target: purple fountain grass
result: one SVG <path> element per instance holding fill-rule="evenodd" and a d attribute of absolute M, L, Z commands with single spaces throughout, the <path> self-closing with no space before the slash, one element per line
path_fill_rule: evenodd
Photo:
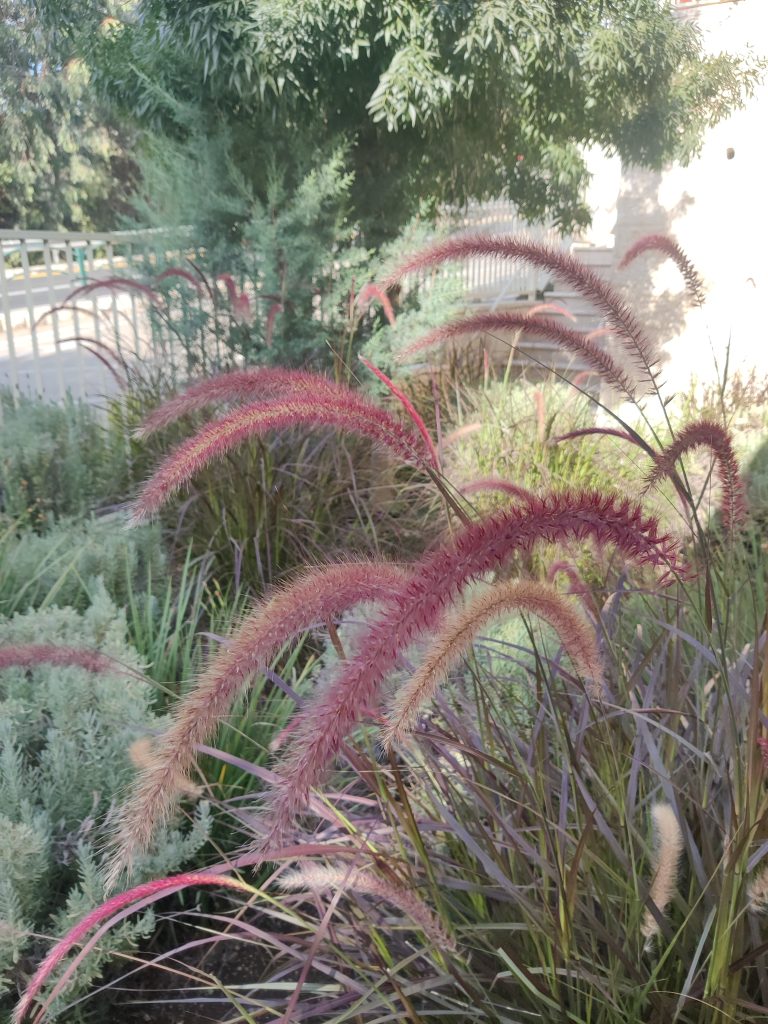
<path fill-rule="evenodd" d="M 116 354 L 106 345 L 102 343 L 97 339 L 85 336 L 74 336 L 55 339 L 55 344 L 59 346 L 68 343 L 76 343 L 101 362 L 121 389 L 125 389 L 127 385 L 127 379 L 113 365 L 109 357 L 117 358 Z"/>
<path fill-rule="evenodd" d="M 455 942 L 446 932 L 434 911 L 410 888 L 390 878 L 386 879 L 374 873 L 372 869 L 353 868 L 348 865 L 308 863 L 303 864 L 293 871 L 283 874 L 278 881 L 283 890 L 294 892 L 306 891 L 316 893 L 331 889 L 339 889 L 370 896 L 393 905 L 414 923 L 435 946 L 442 950 L 455 951 Z"/>
<path fill-rule="evenodd" d="M 274 327 L 277 315 L 284 312 L 284 308 L 281 302 L 276 301 L 271 303 L 267 313 L 265 328 L 265 344 L 268 348 L 272 347 Z"/>
<path fill-rule="evenodd" d="M 182 417 L 217 403 L 253 403 L 260 399 L 268 400 L 294 394 L 332 394 L 338 396 L 354 393 L 342 385 L 335 383 L 322 375 L 306 371 L 286 369 L 281 367 L 254 367 L 226 372 L 200 381 L 166 401 L 150 413 L 136 433 L 137 437 L 143 438 L 170 425 Z"/>
<path fill-rule="evenodd" d="M 362 309 L 366 309 L 374 299 L 379 302 L 390 326 L 394 327 L 396 324 L 396 318 L 392 304 L 386 291 L 373 282 L 370 282 L 361 289 L 355 300 L 357 305 Z"/>
<path fill-rule="evenodd" d="M 565 307 L 556 303 L 540 303 L 527 310 L 526 315 L 530 317 L 540 315 L 544 313 L 552 313 L 558 315 L 563 316 L 572 321 L 576 322 L 576 317 Z"/>
<path fill-rule="evenodd" d="M 269 667 L 283 645 L 293 637 L 320 623 L 327 622 L 361 601 L 390 599 L 404 587 L 410 575 L 404 569 L 386 562 L 352 561 L 310 569 L 266 600 L 259 603 L 241 622 L 226 647 L 222 647 L 188 693 L 175 705 L 169 728 L 153 742 L 151 753 L 133 793 L 120 815 L 117 833 L 112 844 L 116 854 L 110 866 L 109 883 L 113 885 L 124 868 L 129 867 L 137 853 L 147 850 L 157 830 L 172 812 L 194 762 L 196 746 L 205 742 L 227 715 L 254 675 Z"/>
<path fill-rule="evenodd" d="M 423 468 L 432 463 L 432 457 L 419 436 L 406 429 L 391 415 L 360 395 L 351 391 L 342 395 L 317 393 L 311 396 L 289 397 L 271 402 L 246 405 L 207 425 L 191 438 L 179 445 L 170 453 L 143 487 L 132 509 L 131 526 L 146 521 L 156 514 L 176 492 L 204 468 L 247 440 L 275 430 L 289 429 L 302 425 L 333 428 L 365 437 L 391 452 L 402 461 Z"/>
<path fill-rule="evenodd" d="M 597 427 L 576 429 L 552 438 L 552 443 L 556 443 L 591 436 L 605 436 L 617 438 L 631 443 L 640 448 L 655 459 L 656 453 L 639 435 L 615 428 Z"/>
<path fill-rule="evenodd" d="M 459 487 L 459 491 L 465 495 L 485 491 L 498 491 L 509 495 L 522 501 L 535 500 L 535 495 L 530 490 L 498 477 L 491 476 L 483 478 L 479 478 Z"/>
<path fill-rule="evenodd" d="M 669 803 L 657 803 L 652 807 L 651 812 L 656 842 L 653 878 L 650 889 L 649 897 L 662 915 L 675 894 L 680 859 L 683 849 L 683 835 L 676 813 Z M 641 927 L 641 933 L 646 942 L 644 947 L 648 950 L 655 935 L 659 934 L 659 924 L 650 910 L 646 909 Z"/>
<path fill-rule="evenodd" d="M 422 417 L 406 394 L 382 371 L 362 355 L 357 356 L 365 367 L 371 371 L 388 389 L 391 393 L 400 403 L 422 437 L 429 452 L 435 469 L 440 471 L 440 464 L 439 457 L 431 436 Z"/>
<path fill-rule="evenodd" d="M 594 630 L 574 606 L 551 585 L 533 580 L 523 580 L 498 583 L 472 598 L 462 610 L 449 614 L 438 627 L 414 675 L 395 694 L 383 736 L 385 750 L 401 742 L 414 730 L 421 708 L 436 694 L 441 682 L 471 647 L 478 632 L 496 618 L 514 612 L 532 613 L 552 626 L 558 635 L 563 647 L 579 673 L 588 683 L 588 691 L 593 698 L 599 698 L 604 673 Z"/>
<path fill-rule="evenodd" d="M 384 283 L 385 289 L 407 274 L 432 268 L 451 260 L 481 257 L 524 261 L 551 272 L 587 297 L 601 310 L 637 360 L 642 370 L 652 379 L 652 368 L 655 360 L 651 343 L 644 333 L 635 315 L 616 290 L 576 257 L 531 239 L 509 235 L 467 234 L 438 242 L 418 252 L 397 268 Z"/>
<path fill-rule="evenodd" d="M 243 324 L 250 324 L 253 319 L 253 315 L 250 300 L 245 291 L 238 291 L 233 275 L 229 273 L 222 273 L 216 276 L 216 281 L 220 281 L 224 284 L 229 297 L 232 314 L 236 323 Z"/>
<path fill-rule="evenodd" d="M 138 675 L 135 670 L 127 668 L 115 659 L 96 650 L 51 644 L 35 643 L 11 644 L 0 647 L 0 670 L 12 667 L 31 668 L 41 665 L 49 665 L 59 667 L 77 667 L 94 674 L 113 672 L 121 672 L 133 675 Z"/>
<path fill-rule="evenodd" d="M 200 296 L 203 292 L 203 288 L 199 279 L 190 271 L 180 267 L 170 267 L 155 276 L 155 281 L 158 282 L 175 277 L 181 278 L 191 284 Z"/>
<path fill-rule="evenodd" d="M 156 304 L 161 304 L 162 296 L 149 286 L 129 278 L 119 277 L 113 277 L 107 279 L 90 282 L 75 289 L 69 293 L 65 301 L 70 302 L 76 297 L 83 297 L 95 291 L 105 289 L 115 291 L 128 289 L 138 292 Z M 57 309 L 62 307 L 53 307 Z"/>
<path fill-rule="evenodd" d="M 396 596 L 392 605 L 373 622 L 353 657 L 348 659 L 324 688 L 299 713 L 299 725 L 292 735 L 288 751 L 278 767 L 278 780 L 270 795 L 265 815 L 266 835 L 259 848 L 263 856 L 280 842 L 307 801 L 310 791 L 339 752 L 362 709 L 374 706 L 382 682 L 397 663 L 401 652 L 424 633 L 434 629 L 443 612 L 468 583 L 504 566 L 515 555 L 529 552 L 537 543 L 558 543 L 590 539 L 597 544 L 612 544 L 630 562 L 664 568 L 660 581 L 663 586 L 683 571 L 677 544 L 671 537 L 660 534 L 657 519 L 646 516 L 638 503 L 593 491 L 576 491 L 534 498 L 458 530 L 452 542 L 424 556 L 413 567 L 412 579 Z"/>
<path fill-rule="evenodd" d="M 705 292 L 703 282 L 697 270 L 675 239 L 665 234 L 649 234 L 636 241 L 627 251 L 619 264 L 619 269 L 625 269 L 636 259 L 641 255 L 648 252 L 659 252 L 674 262 L 680 271 L 687 287 L 699 306 L 703 306 L 705 299 Z"/>
<path fill-rule="evenodd" d="M 577 595 L 584 595 L 592 593 L 576 567 L 568 562 L 561 560 L 550 564 L 547 571 L 547 583 L 553 583 L 558 574 L 563 574 L 567 576 L 571 585 L 570 593 Z"/>
<path fill-rule="evenodd" d="M 473 315 L 456 319 L 432 330 L 402 350 L 400 358 L 406 358 L 444 341 L 478 332 L 492 332 L 517 330 L 553 340 L 568 351 L 581 357 L 606 383 L 627 395 L 631 400 L 635 396 L 635 386 L 627 374 L 611 356 L 583 333 L 563 326 L 551 319 L 544 317 L 532 318 L 522 314 L 506 312 L 494 312 Z"/>
<path fill-rule="evenodd" d="M 235 878 L 220 874 L 192 872 L 153 880 L 116 895 L 97 907 L 84 917 L 58 942 L 54 945 L 37 969 L 15 1009 L 12 1018 L 13 1024 L 21 1024 L 51 974 L 72 949 L 81 944 L 87 934 L 96 926 L 133 904 L 194 886 L 216 885 L 251 894 L 255 891 L 252 886 Z M 37 1014 L 34 1021 L 39 1022 L 44 1018 L 46 1008 L 42 1007 Z"/>
<path fill-rule="evenodd" d="M 703 418 L 685 426 L 668 446 L 654 456 L 655 464 L 647 478 L 647 486 L 655 484 L 664 476 L 675 477 L 675 463 L 684 453 L 701 446 L 707 447 L 712 451 L 722 489 L 721 508 L 723 528 L 728 531 L 745 521 L 747 514 L 747 501 L 744 485 L 739 473 L 738 465 L 729 431 L 716 422 Z"/>

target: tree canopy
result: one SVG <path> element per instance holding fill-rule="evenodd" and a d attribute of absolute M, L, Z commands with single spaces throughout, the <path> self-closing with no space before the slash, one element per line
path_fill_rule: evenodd
<path fill-rule="evenodd" d="M 127 209 L 126 183 L 131 177 L 131 161 L 127 158 L 124 132 L 109 117 L 90 86 L 88 67 L 62 37 L 58 43 L 39 18 L 36 3 L 13 0 L 0 4 L 0 227 L 51 228 L 113 227 L 121 210 Z"/>
<path fill-rule="evenodd" d="M 297 183 L 320 156 L 347 146 L 352 209 L 372 242 L 390 236 L 419 209 L 507 195 L 529 219 L 549 218 L 567 228 L 589 219 L 582 197 L 587 176 L 583 146 L 598 144 L 629 162 L 656 166 L 673 159 L 686 161 L 696 152 L 703 130 L 739 103 L 755 78 L 756 67 L 730 55 L 704 56 L 694 26 L 674 18 L 667 0 L 381 0 L 78 0 L 40 0 L 35 4 L 5 4 L 6 8 L 35 7 L 50 37 L 81 57 L 102 97 L 133 122 L 177 143 L 229 127 L 238 171 L 262 197 L 277 165 Z"/>

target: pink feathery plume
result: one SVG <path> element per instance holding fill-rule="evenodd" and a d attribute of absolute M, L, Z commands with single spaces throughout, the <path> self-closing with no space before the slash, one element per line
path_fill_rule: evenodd
<path fill-rule="evenodd" d="M 238 291 L 234 278 L 230 273 L 222 273 L 216 276 L 216 281 L 221 281 L 225 286 L 230 302 L 233 318 L 238 323 L 243 324 L 247 324 L 251 323 L 253 318 L 250 300 L 246 293 Z"/>
<path fill-rule="evenodd" d="M 117 277 L 90 282 L 75 289 L 69 293 L 65 301 L 70 302 L 75 298 L 84 296 L 101 289 L 116 291 L 128 289 L 139 292 L 156 304 L 162 302 L 162 297 L 153 289 L 149 286 L 128 278 Z"/>
<path fill-rule="evenodd" d="M 481 422 L 477 421 L 462 426 L 447 434 L 443 438 L 443 446 L 446 447 L 468 436 L 481 430 L 483 425 Z"/>
<path fill-rule="evenodd" d="M 197 382 L 179 394 L 172 397 L 150 413 L 136 433 L 136 437 L 143 438 L 170 425 L 182 417 L 217 403 L 253 403 L 259 400 L 268 400 L 291 395 L 314 395 L 320 393 L 341 396 L 350 393 L 348 389 L 318 374 L 307 371 L 285 369 L 280 367 L 255 367 L 226 372 Z"/>
<path fill-rule="evenodd" d="M 666 584 L 683 571 L 676 541 L 660 533 L 657 519 L 645 516 L 639 503 L 592 491 L 578 491 L 533 498 L 459 530 L 450 544 L 422 557 L 414 566 L 411 581 L 399 591 L 391 605 L 373 622 L 355 655 L 342 664 L 334 678 L 299 712 L 301 724 L 293 734 L 287 753 L 278 767 L 278 780 L 270 795 L 266 818 L 267 834 L 259 849 L 264 856 L 279 843 L 300 810 L 306 806 L 311 788 L 318 783 L 359 717 L 360 709 L 374 706 L 381 684 L 397 663 L 401 652 L 423 634 L 434 629 L 444 611 L 468 583 L 502 567 L 512 556 L 530 551 L 536 544 L 586 540 L 615 546 L 626 559 L 640 565 L 650 565 L 664 569 L 660 582 Z"/>
<path fill-rule="evenodd" d="M 605 436 L 618 438 L 640 447 L 649 454 L 654 455 L 652 449 L 643 442 L 639 437 L 622 430 L 614 428 L 595 427 L 593 428 L 580 428 L 552 438 L 553 443 L 557 443 L 568 440 L 576 439 L 589 436 Z"/>
<path fill-rule="evenodd" d="M 585 334 L 565 327 L 553 320 L 544 317 L 533 318 L 517 313 L 499 312 L 478 314 L 453 320 L 433 330 L 402 350 L 399 358 L 405 358 L 441 342 L 474 333 L 516 330 L 550 339 L 572 353 L 581 357 L 608 383 L 631 397 L 635 394 L 634 384 L 614 359 L 598 345 L 588 340 Z"/>
<path fill-rule="evenodd" d="M 401 742 L 414 730 L 421 707 L 435 695 L 441 682 L 472 646 L 478 632 L 501 615 L 517 612 L 532 613 L 546 622 L 556 631 L 564 649 L 580 674 L 588 683 L 590 695 L 599 699 L 604 670 L 598 651 L 595 632 L 588 622 L 562 594 L 549 584 L 531 580 L 514 580 L 495 584 L 486 591 L 475 596 L 459 611 L 450 614 L 433 631 L 430 643 L 413 676 L 395 693 L 383 737 L 383 744 L 386 750 Z"/>
<path fill-rule="evenodd" d="M 155 281 L 159 282 L 174 277 L 182 278 L 194 287 L 198 294 L 202 294 L 203 290 L 202 286 L 198 278 L 191 272 L 183 268 L 177 267 L 171 267 L 163 271 L 155 277 Z"/>
<path fill-rule="evenodd" d="M 434 945 L 441 949 L 455 951 L 455 943 L 446 932 L 437 916 L 412 889 L 397 881 L 384 878 L 369 869 L 354 869 L 344 865 L 302 864 L 298 869 L 280 876 L 279 884 L 282 889 L 295 892 L 307 891 L 316 893 L 329 889 L 339 889 L 371 896 L 378 900 L 392 904 L 414 923 Z"/>
<path fill-rule="evenodd" d="M 555 561 L 548 566 L 547 577 L 547 582 L 553 583 L 559 573 L 567 576 L 571 584 L 569 593 L 575 595 L 583 596 L 592 594 L 590 589 L 583 579 L 577 568 L 570 563 L 565 561 Z"/>
<path fill-rule="evenodd" d="M 380 303 L 386 318 L 390 326 L 394 327 L 396 323 L 396 318 L 392 304 L 386 292 L 373 282 L 372 282 L 365 285 L 357 296 L 356 303 L 361 309 L 365 309 L 375 299 Z"/>
<path fill-rule="evenodd" d="M 281 302 L 273 302 L 270 306 L 267 315 L 265 329 L 265 343 L 267 347 L 272 347 L 272 342 L 275 322 L 277 315 L 282 313 L 285 310 Z"/>
<path fill-rule="evenodd" d="M 614 335 L 615 333 L 614 329 L 610 327 L 599 327 L 586 333 L 586 338 L 590 340 L 595 340 L 604 337 L 608 337 Z"/>
<path fill-rule="evenodd" d="M 29 643 L 25 644 L 11 644 L 0 648 L 0 670 L 12 667 L 31 668 L 45 664 L 60 667 L 77 667 L 94 674 L 119 671 L 124 673 L 135 674 L 134 670 L 127 669 L 115 659 L 96 650 L 40 643 Z"/>
<path fill-rule="evenodd" d="M 565 307 L 555 303 L 542 303 L 534 306 L 527 311 L 526 316 L 536 316 L 545 313 L 549 313 L 563 316 L 575 322 L 577 318 Z"/>
<path fill-rule="evenodd" d="M 674 262 L 680 271 L 688 288 L 698 305 L 703 305 L 705 300 L 705 293 L 702 279 L 692 263 L 680 246 L 672 237 L 662 234 L 649 234 L 636 241 L 625 254 L 619 264 L 619 269 L 625 269 L 639 256 L 648 252 L 659 252 Z"/>
<path fill-rule="evenodd" d="M 576 374 L 570 382 L 575 388 L 580 388 L 588 381 L 590 377 L 595 376 L 595 371 L 589 370 L 584 370 Z"/>
<path fill-rule="evenodd" d="M 315 427 L 329 427 L 363 436 L 392 452 L 404 462 L 423 467 L 432 461 L 431 452 L 426 451 L 422 440 L 377 406 L 351 391 L 346 395 L 318 394 L 301 398 L 291 397 L 270 402 L 246 405 L 207 425 L 191 438 L 178 446 L 170 453 L 143 487 L 132 509 L 131 524 L 135 525 L 153 517 L 173 495 L 203 469 L 249 439 L 261 436 L 270 431 L 288 429 L 303 425 Z"/>
<path fill-rule="evenodd" d="M 738 465 L 729 431 L 714 421 L 700 419 L 684 427 L 672 443 L 654 456 L 655 464 L 647 479 L 648 486 L 655 485 L 664 475 L 674 477 L 675 463 L 684 453 L 703 445 L 712 451 L 722 489 L 721 509 L 723 528 L 727 531 L 744 522 L 747 515 L 747 501 L 744 485 L 739 473 Z"/>
<path fill-rule="evenodd" d="M 251 894 L 255 890 L 245 883 L 226 875 L 192 872 L 153 880 L 112 897 L 85 916 L 58 942 L 54 945 L 37 969 L 13 1013 L 13 1024 L 19 1024 L 26 1017 L 38 995 L 54 970 L 70 951 L 80 944 L 91 930 L 132 904 L 148 899 L 152 899 L 193 886 L 217 885 Z M 34 1020 L 39 1023 L 44 1017 L 46 1007 L 41 1007 Z"/>
<path fill-rule="evenodd" d="M 357 356 L 363 364 L 368 369 L 382 382 L 400 403 L 422 437 L 429 452 L 435 469 L 440 470 L 439 457 L 431 436 L 422 417 L 406 394 L 382 371 L 362 355 Z"/>
<path fill-rule="evenodd" d="M 551 272 L 587 297 L 608 318 L 618 334 L 627 342 L 632 353 L 639 361 L 641 367 L 651 377 L 654 358 L 651 343 L 644 334 L 636 317 L 617 291 L 580 260 L 555 248 L 522 237 L 487 234 L 467 234 L 438 242 L 417 253 L 399 267 L 385 282 L 386 288 L 408 273 L 429 269 L 447 261 L 479 257 L 524 261 Z"/>
<path fill-rule="evenodd" d="M 491 476 L 477 479 L 459 487 L 461 493 L 466 495 L 483 491 L 498 491 L 509 495 L 522 501 L 528 501 L 536 497 L 530 490 L 498 477 Z"/>
<path fill-rule="evenodd" d="M 287 641 L 320 623 L 329 622 L 351 607 L 364 601 L 387 601 L 403 587 L 410 575 L 404 569 L 384 562 L 358 561 L 311 568 L 267 600 L 259 602 L 232 634 L 227 645 L 221 648 L 192 688 L 174 706 L 169 727 L 152 744 L 150 755 L 131 797 L 120 813 L 117 833 L 111 845 L 115 852 L 108 875 L 109 886 L 115 884 L 122 871 L 130 866 L 137 854 L 146 851 L 161 824 L 166 821 L 179 799 L 195 759 L 196 747 L 206 742 L 229 713 L 253 677 L 268 668 Z"/>

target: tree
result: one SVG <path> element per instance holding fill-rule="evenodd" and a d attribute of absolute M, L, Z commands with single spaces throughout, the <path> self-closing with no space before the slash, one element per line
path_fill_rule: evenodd
<path fill-rule="evenodd" d="M 671 159 L 688 160 L 696 151 L 704 129 L 740 103 L 757 75 L 756 65 L 724 55 L 704 57 L 694 26 L 674 19 L 666 0 L 437 0 L 223 0 L 140 0 L 121 5 L 107 32 L 93 30 L 108 8 L 88 1 L 91 25 L 83 35 L 88 19 L 64 19 L 64 31 L 79 35 L 99 88 L 141 122 L 177 138 L 189 132 L 178 112 L 190 103 L 215 127 L 228 122 L 237 132 L 240 170 L 264 194 L 270 165 L 305 167 L 315 151 L 349 145 L 353 209 L 373 242 L 389 236 L 418 209 L 507 195 L 529 219 L 551 218 L 566 228 L 589 219 L 582 197 L 587 174 L 581 151 L 584 145 L 599 144 L 628 161 L 656 167 Z M 48 0 L 40 6 L 62 24 L 63 0 Z"/>
<path fill-rule="evenodd" d="M 73 51 L 59 46 L 37 16 L 36 3 L 13 0 L 0 3 L 0 135 L 4 143 L 0 152 L 0 227 L 67 229 L 114 226 L 121 211 L 127 211 L 127 196 L 133 165 L 126 155 L 125 132 L 107 117 L 89 85 L 89 69 Z"/>

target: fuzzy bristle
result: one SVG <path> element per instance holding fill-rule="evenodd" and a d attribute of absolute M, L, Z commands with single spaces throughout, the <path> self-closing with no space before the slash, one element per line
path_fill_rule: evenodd
<path fill-rule="evenodd" d="M 0 648 L 0 670 L 12 667 L 32 668 L 41 665 L 48 665 L 64 667 L 78 667 L 88 672 L 96 674 L 110 672 L 115 673 L 120 672 L 135 675 L 135 670 L 124 667 L 116 659 L 95 650 L 50 644 L 30 643 L 28 644 L 10 644 Z"/>
<path fill-rule="evenodd" d="M 680 457 L 689 451 L 701 446 L 709 448 L 713 454 L 722 491 L 721 504 L 722 525 L 726 532 L 747 520 L 747 501 L 745 487 L 741 479 L 730 433 L 722 426 L 711 420 L 700 419 L 685 426 L 672 443 L 655 455 L 655 465 L 647 477 L 648 486 L 655 484 L 664 476 L 674 477 L 675 464 Z"/>
<path fill-rule="evenodd" d="M 145 438 L 177 421 L 182 417 L 220 403 L 240 404 L 271 400 L 292 395 L 311 395 L 319 393 L 341 396 L 347 392 L 343 387 L 316 373 L 273 367 L 253 367 L 246 369 L 229 371 L 197 382 L 160 405 L 149 414 L 136 432 L 136 437 Z"/>
<path fill-rule="evenodd" d="M 455 943 L 445 931 L 436 915 L 412 890 L 401 883 L 377 875 L 370 869 L 355 869 L 345 865 L 308 863 L 280 877 L 279 884 L 284 890 L 294 892 L 321 892 L 328 889 L 339 889 L 370 896 L 389 903 L 398 909 L 416 925 L 432 943 L 442 949 L 454 951 Z"/>
<path fill-rule="evenodd" d="M 450 544 L 428 554 L 414 565 L 411 581 L 399 591 L 386 610 L 371 624 L 355 655 L 341 665 L 337 673 L 299 714 L 300 724 L 292 734 L 288 752 L 278 767 L 278 781 L 271 794 L 266 815 L 266 835 L 259 848 L 264 853 L 281 844 L 297 813 L 306 806 L 311 787 L 320 780 L 364 708 L 375 706 L 380 686 L 407 647 L 426 632 L 433 630 L 445 611 L 468 583 L 504 566 L 515 554 L 527 553 L 538 543 L 559 543 L 591 539 L 595 544 L 612 544 L 630 562 L 662 568 L 662 585 L 684 572 L 676 542 L 660 532 L 656 519 L 646 516 L 638 503 L 591 491 L 560 493 L 532 499 L 462 528 Z"/>
<path fill-rule="evenodd" d="M 441 682 L 469 649 L 479 631 L 501 615 L 517 612 L 532 613 L 547 622 L 557 632 L 564 649 L 581 675 L 588 681 L 589 692 L 596 698 L 600 697 L 603 675 L 603 670 L 594 630 L 574 606 L 551 585 L 531 580 L 497 583 L 474 598 L 459 612 L 451 614 L 438 628 L 415 673 L 408 682 L 397 691 L 388 718 L 383 740 L 386 750 L 403 740 L 413 730 L 420 710 L 435 694 Z"/>
<path fill-rule="evenodd" d="M 656 843 L 654 858 L 654 872 L 649 897 L 663 916 L 675 893 L 680 859 L 683 849 L 683 835 L 676 813 L 669 803 L 656 803 L 651 810 Z M 650 910 L 646 909 L 641 928 L 641 933 L 646 943 L 648 949 L 652 940 L 659 932 L 658 922 Z"/>
<path fill-rule="evenodd" d="M 339 396 L 327 392 L 242 406 L 225 416 L 206 425 L 195 435 L 175 448 L 163 461 L 150 479 L 145 483 L 132 507 L 131 525 L 152 519 L 179 489 L 189 483 L 200 471 L 249 439 L 276 430 L 289 429 L 297 426 L 328 427 L 365 437 L 390 451 L 404 462 L 422 467 L 432 462 L 432 456 L 423 439 L 404 427 L 392 416 L 368 400 L 351 392 Z"/>
<path fill-rule="evenodd" d="M 705 300 L 705 293 L 702 279 L 692 263 L 680 246 L 672 237 L 662 234 L 649 234 L 636 241 L 625 254 L 619 264 L 619 269 L 625 269 L 641 255 L 648 252 L 659 252 L 674 262 L 680 271 L 688 289 L 699 306 L 703 305 Z"/>
<path fill-rule="evenodd" d="M 285 642 L 319 623 L 324 623 L 362 601 L 387 601 L 402 588 L 408 578 L 406 570 L 389 563 L 360 561 L 312 568 L 259 604 L 243 619 L 226 646 L 219 650 L 197 682 L 173 708 L 170 727 L 153 741 L 150 753 L 132 795 L 122 809 L 112 846 L 114 853 L 109 872 L 109 885 L 114 885 L 124 869 L 129 868 L 138 853 L 146 851 L 160 826 L 167 820 L 188 782 L 188 773 L 194 762 L 196 747 L 208 740 L 228 714 L 255 674 L 267 668 Z"/>
<path fill-rule="evenodd" d="M 98 925 L 108 921 L 125 908 L 145 900 L 151 900 L 164 894 L 182 890 L 194 886 L 222 886 L 249 893 L 253 891 L 251 887 L 237 879 L 224 875 L 208 873 L 187 873 L 149 881 L 114 896 L 87 914 L 54 945 L 39 965 L 27 986 L 12 1015 L 12 1024 L 20 1024 L 28 1014 L 46 982 L 67 954 L 83 943 L 89 932 Z M 36 1021 L 42 1020 L 42 1009 L 36 1017 Z"/>
<path fill-rule="evenodd" d="M 427 270 L 448 261 L 480 257 L 526 262 L 552 273 L 588 298 L 606 317 L 648 378 L 653 379 L 654 356 L 651 343 L 642 330 L 636 317 L 617 291 L 578 258 L 548 245 L 518 236 L 469 233 L 438 242 L 418 252 L 400 266 L 384 283 L 384 287 L 389 287 L 407 274 Z"/>
<path fill-rule="evenodd" d="M 552 340 L 571 353 L 582 358 L 607 384 L 633 399 L 635 392 L 635 385 L 617 362 L 594 341 L 589 339 L 584 333 L 565 327 L 553 320 L 545 317 L 534 317 L 508 312 L 491 312 L 459 318 L 437 327 L 404 349 L 399 358 L 404 359 L 444 341 L 481 332 L 492 334 L 501 331 L 520 331 Z"/>

